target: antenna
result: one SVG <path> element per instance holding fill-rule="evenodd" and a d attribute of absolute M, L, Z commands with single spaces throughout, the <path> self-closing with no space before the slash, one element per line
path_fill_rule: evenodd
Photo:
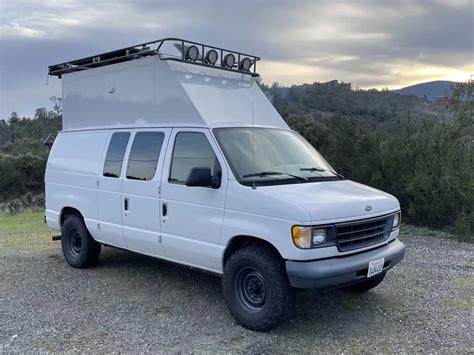
<path fill-rule="evenodd" d="M 254 135 L 255 131 L 254 116 L 254 101 L 252 100 L 251 108 L 252 120 L 252 177 L 253 181 L 252 182 L 252 189 L 256 189 L 255 180 L 255 140 Z"/>

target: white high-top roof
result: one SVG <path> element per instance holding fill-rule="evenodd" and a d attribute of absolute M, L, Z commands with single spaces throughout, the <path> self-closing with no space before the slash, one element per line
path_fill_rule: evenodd
<path fill-rule="evenodd" d="M 265 126 L 288 129 L 286 124 L 256 83 L 252 75 L 226 71 L 179 62 L 160 60 L 159 56 L 155 55 L 115 64 L 64 74 L 62 78 L 63 102 L 63 130 L 138 127 L 171 127 L 178 126 L 201 127 L 256 126 Z"/>

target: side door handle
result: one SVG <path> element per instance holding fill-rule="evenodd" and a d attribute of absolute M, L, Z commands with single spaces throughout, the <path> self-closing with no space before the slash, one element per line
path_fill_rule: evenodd
<path fill-rule="evenodd" d="M 128 198 L 124 198 L 124 211 L 127 212 L 128 212 L 129 206 L 129 200 Z"/>
<path fill-rule="evenodd" d="M 162 206 L 162 217 L 167 217 L 168 207 L 166 203 L 163 203 Z"/>

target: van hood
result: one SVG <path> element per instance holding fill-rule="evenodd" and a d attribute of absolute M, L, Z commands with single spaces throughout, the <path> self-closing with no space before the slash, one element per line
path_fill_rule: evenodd
<path fill-rule="evenodd" d="M 367 218 L 392 212 L 400 208 L 398 200 L 393 196 L 377 189 L 348 180 L 341 180 L 339 181 L 326 181 L 286 185 L 280 185 L 261 187 L 260 190 L 272 195 L 291 202 L 307 210 L 311 219 L 311 223 L 317 223 L 336 222 L 349 219 Z"/>

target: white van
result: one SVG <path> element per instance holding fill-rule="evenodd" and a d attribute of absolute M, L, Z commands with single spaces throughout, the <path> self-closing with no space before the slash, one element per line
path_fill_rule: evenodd
<path fill-rule="evenodd" d="M 400 209 L 398 200 L 385 192 L 342 178 L 303 137 L 289 128 L 268 100 L 255 81 L 258 57 L 180 39 L 165 39 L 48 67 L 49 73 L 62 78 L 63 94 L 63 131 L 58 134 L 51 151 L 46 169 L 46 222 L 50 227 L 61 231 L 62 249 L 66 260 L 72 267 L 83 268 L 97 263 L 102 245 L 113 246 L 221 275 L 224 295 L 231 313 L 240 324 L 247 328 L 260 331 L 271 329 L 291 317 L 295 309 L 295 289 L 342 287 L 359 292 L 371 290 L 384 279 L 387 271 L 403 259 L 406 247 L 399 241 Z"/>

